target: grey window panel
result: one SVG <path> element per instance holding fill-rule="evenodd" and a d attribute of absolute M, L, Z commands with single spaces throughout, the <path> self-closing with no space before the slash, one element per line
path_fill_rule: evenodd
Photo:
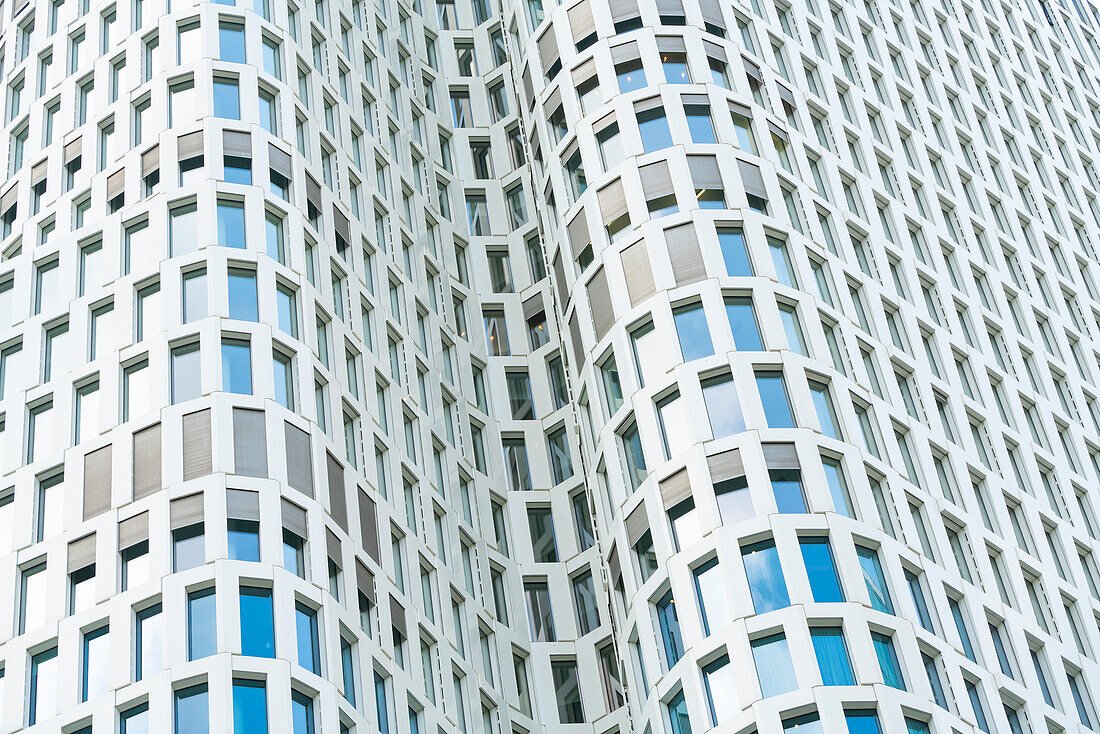
<path fill-rule="evenodd" d="M 333 561 L 338 567 L 343 568 L 342 547 L 339 537 L 330 529 L 326 527 L 326 549 L 329 559 Z"/>
<path fill-rule="evenodd" d="M 274 145 L 269 143 L 269 168 L 289 180 L 292 180 L 292 160 L 290 155 Z"/>
<path fill-rule="evenodd" d="M 255 491 L 230 488 L 226 490 L 226 510 L 228 519 L 252 521 L 259 521 L 260 517 L 259 498 L 259 493 Z"/>
<path fill-rule="evenodd" d="M 798 470 L 800 466 L 795 443 L 763 443 L 762 447 L 765 463 L 769 470 Z"/>
<path fill-rule="evenodd" d="M 720 8 L 720 4 L 718 0 L 700 0 L 700 8 L 705 22 L 716 26 L 720 28 L 725 28 L 726 24 Z"/>
<path fill-rule="evenodd" d="M 654 278 L 645 240 L 642 239 L 624 249 L 621 253 L 621 260 L 628 293 L 632 307 L 635 306 L 656 293 Z"/>
<path fill-rule="evenodd" d="M 627 202 L 621 178 L 617 178 L 597 192 L 597 196 L 604 224 L 609 225 L 628 211 Z"/>
<path fill-rule="evenodd" d="M 36 186 L 39 183 L 47 178 L 48 170 L 48 160 L 44 160 L 36 164 L 32 169 L 30 182 L 32 187 Z"/>
<path fill-rule="evenodd" d="M 781 127 L 775 123 L 769 120 L 768 124 L 770 132 L 785 143 L 789 143 L 789 137 L 787 132 Z"/>
<path fill-rule="evenodd" d="M 587 288 L 590 309 L 598 341 L 602 339 L 614 323 L 615 317 L 613 305 L 605 270 L 601 266 L 588 283 Z"/>
<path fill-rule="evenodd" d="M 657 0 L 657 8 L 659 16 L 684 16 L 684 10 L 680 0 Z"/>
<path fill-rule="evenodd" d="M 692 491 L 686 467 L 681 469 L 659 483 L 659 487 L 664 507 L 667 510 L 692 496 Z"/>
<path fill-rule="evenodd" d="M 233 429 L 234 473 L 241 476 L 268 477 L 268 462 L 265 411 L 234 407 L 233 412 Z"/>
<path fill-rule="evenodd" d="M 287 422 L 285 426 L 285 452 L 287 464 L 287 480 L 289 485 L 310 497 L 314 497 L 312 459 L 309 434 Z"/>
<path fill-rule="evenodd" d="M 578 372 L 584 363 L 586 355 L 584 351 L 579 328 L 576 310 L 569 319 L 569 329 L 576 367 Z"/>
<path fill-rule="evenodd" d="M 343 531 L 348 533 L 347 508 L 344 469 L 343 465 L 330 453 L 326 451 L 327 461 L 327 474 L 329 494 L 329 513 Z"/>
<path fill-rule="evenodd" d="M 170 501 L 170 529 L 174 531 L 183 528 L 204 522 L 204 503 L 203 493 L 200 492 Z"/>
<path fill-rule="evenodd" d="M 304 540 L 308 540 L 308 528 L 307 511 L 298 505 L 284 498 L 283 497 L 281 505 L 282 524 L 284 528 L 298 536 Z"/>
<path fill-rule="evenodd" d="M 396 598 L 390 595 L 390 605 L 391 621 L 392 625 L 403 637 L 407 637 L 406 620 L 406 615 L 404 607 L 400 604 Z"/>
<path fill-rule="evenodd" d="M 559 304 L 560 309 L 563 311 L 566 309 L 569 299 L 568 285 L 566 279 L 561 252 L 560 248 L 556 253 L 552 262 L 552 267 Z"/>
<path fill-rule="evenodd" d="M 635 60 L 640 58 L 640 51 L 636 41 L 631 41 L 611 47 L 612 62 L 616 65 Z M 637 4 L 630 3 L 636 7 Z"/>
<path fill-rule="evenodd" d="M 622 577 L 620 560 L 619 560 L 617 548 L 613 546 L 610 552 L 607 560 L 609 572 L 613 586 L 617 586 Z"/>
<path fill-rule="evenodd" d="M 745 471 L 741 456 L 740 450 L 736 448 L 708 456 L 707 460 L 712 482 L 716 484 L 722 482 L 739 477 L 745 476 Z"/>
<path fill-rule="evenodd" d="M 695 191 L 712 190 L 723 190 L 724 187 L 716 156 L 710 155 L 688 155 L 687 160 L 690 173 Z"/>
<path fill-rule="evenodd" d="M 797 106 L 793 91 L 782 84 L 777 83 L 778 93 L 782 101 L 791 107 L 796 108 Z"/>
<path fill-rule="evenodd" d="M 64 150 L 64 162 L 66 165 L 82 155 L 82 137 L 78 137 L 66 144 Z"/>
<path fill-rule="evenodd" d="M 729 101 L 728 105 L 731 113 L 748 119 L 752 119 L 752 111 L 749 106 L 733 101 Z"/>
<path fill-rule="evenodd" d="M 183 480 L 185 481 L 212 474 L 212 445 L 210 409 L 204 409 L 183 416 L 182 434 Z"/>
<path fill-rule="evenodd" d="M 350 244 L 351 240 L 350 233 L 350 223 L 348 217 L 338 210 L 334 204 L 332 211 L 334 220 L 334 228 L 336 232 L 345 242 Z"/>
<path fill-rule="evenodd" d="M 133 433 L 133 497 L 135 501 L 160 491 L 162 487 L 162 427 L 160 422 Z"/>
<path fill-rule="evenodd" d="M 545 309 L 542 294 L 538 293 L 523 302 L 523 310 L 525 320 L 529 320 L 537 315 L 541 313 L 545 313 Z"/>
<path fill-rule="evenodd" d="M 686 45 L 682 36 L 657 36 L 656 42 L 659 53 L 686 53 Z M 669 8 L 675 7 L 675 11 L 668 14 L 659 8 L 660 15 L 670 15 L 683 14 L 683 9 L 678 0 L 658 0 L 659 7 L 662 2 L 670 2 Z"/>
<path fill-rule="evenodd" d="M 112 483 L 112 445 L 109 444 L 85 455 L 84 460 L 83 513 L 83 519 L 87 520 L 95 517 L 109 510 L 112 503 L 111 493 Z"/>
<path fill-rule="evenodd" d="M 708 57 L 716 60 L 722 63 L 726 63 L 728 59 L 725 49 L 722 46 L 706 40 L 704 40 L 703 44 L 705 52 Z M 708 0 L 702 0 L 705 2 Z"/>
<path fill-rule="evenodd" d="M 568 224 L 567 229 L 568 237 L 574 256 L 578 255 L 592 242 L 585 210 L 583 208 L 574 219 Z"/>
<path fill-rule="evenodd" d="M 664 233 L 672 270 L 677 286 L 688 285 L 704 279 L 706 274 L 695 228 L 691 221 L 681 225 L 667 229 Z"/>
<path fill-rule="evenodd" d="M 589 58 L 574 69 L 571 74 L 574 86 L 579 87 L 589 80 L 597 76 L 596 62 L 594 58 Z"/>
<path fill-rule="evenodd" d="M 746 193 L 766 200 L 768 196 L 759 166 L 738 159 L 738 166 L 744 188 Z"/>
<path fill-rule="evenodd" d="M 742 57 L 743 65 L 746 75 L 758 84 L 763 84 L 760 68 L 754 63 L 746 58 Z"/>
<path fill-rule="evenodd" d="M 639 167 L 639 174 L 645 198 L 648 201 L 674 194 L 674 186 L 667 160 L 662 160 Z"/>
<path fill-rule="evenodd" d="M 639 540 L 650 528 L 649 520 L 644 502 L 642 502 L 626 517 L 625 526 L 629 545 L 633 547 Z"/>
<path fill-rule="evenodd" d="M 359 518 L 361 538 L 365 552 L 377 563 L 381 564 L 379 537 L 377 523 L 377 510 L 375 502 L 361 489 L 357 491 L 358 499 Z"/>
<path fill-rule="evenodd" d="M 550 24 L 537 43 L 544 73 L 559 61 L 559 51 L 554 26 Z"/>
<path fill-rule="evenodd" d="M 18 198 L 18 185 L 14 183 L 0 198 L 0 212 L 8 212 L 12 207 L 16 205 Z"/>
<path fill-rule="evenodd" d="M 320 211 L 322 202 L 321 186 L 314 178 L 307 173 L 306 176 L 306 188 L 307 202 Z"/>
<path fill-rule="evenodd" d="M 67 544 L 67 573 L 71 574 L 75 571 L 85 568 L 95 563 L 96 559 L 96 534 L 92 533 Z"/>
<path fill-rule="evenodd" d="M 640 13 L 637 0 L 610 0 L 610 10 L 614 22 L 617 23 L 635 18 L 640 17 Z"/>
<path fill-rule="evenodd" d="M 182 135 L 177 138 L 177 159 L 181 161 L 204 155 L 204 150 L 203 131 L 199 131 Z"/>
<path fill-rule="evenodd" d="M 660 96 L 657 96 L 638 101 L 634 105 L 635 114 L 646 112 L 654 109 L 663 108 L 665 105 L 663 98 Z"/>
<path fill-rule="evenodd" d="M 377 598 L 375 586 L 375 578 L 373 572 L 364 564 L 360 560 L 356 559 L 356 582 L 358 591 L 368 600 L 371 605 L 377 605 Z"/>
<path fill-rule="evenodd" d="M 158 144 L 144 152 L 141 159 L 142 165 L 142 178 L 144 178 L 160 168 L 160 153 Z"/>
<path fill-rule="evenodd" d="M 595 22 L 593 18 L 590 2 L 590 0 L 584 0 L 568 10 L 567 14 L 573 38 L 575 44 L 586 38 L 596 32 Z"/>
<path fill-rule="evenodd" d="M 532 81 L 530 67 L 528 66 L 524 68 L 522 75 L 522 86 L 525 97 L 528 103 L 528 110 L 532 109 L 535 101 Z"/>
<path fill-rule="evenodd" d="M 250 133 L 230 130 L 223 130 L 223 155 L 241 158 L 252 159 L 252 145 Z"/>
<path fill-rule="evenodd" d="M 124 192 L 125 186 L 125 169 L 120 169 L 108 177 L 106 188 L 106 197 L 109 202 Z"/>
<path fill-rule="evenodd" d="M 120 521 L 118 525 L 118 547 L 120 551 L 149 540 L 149 513 L 146 511 Z"/>

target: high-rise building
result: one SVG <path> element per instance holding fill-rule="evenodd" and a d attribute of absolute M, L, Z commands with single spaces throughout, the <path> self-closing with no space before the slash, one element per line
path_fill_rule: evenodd
<path fill-rule="evenodd" d="M 1100 292 L 1100 43 L 1100 8 L 1090 0 L 737 0 L 260 0 L 2 0 L 0 50 L 7 180 L 0 188 L 0 592 L 0 734 L 452 734 L 1058 733 L 1100 730 Z"/>

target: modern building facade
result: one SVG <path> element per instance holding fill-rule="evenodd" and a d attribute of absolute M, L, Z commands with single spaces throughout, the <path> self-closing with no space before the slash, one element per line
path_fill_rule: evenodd
<path fill-rule="evenodd" d="M 0 197 L 0 590 L 0 732 L 363 734 L 589 732 L 593 734 L 1082 732 L 1100 729 L 1100 550 L 1100 348 L 1100 177 L 1100 12 L 1088 0 L 788 2 L 693 0 L 348 1 L 6 0 L 0 4 L 7 179 Z"/>

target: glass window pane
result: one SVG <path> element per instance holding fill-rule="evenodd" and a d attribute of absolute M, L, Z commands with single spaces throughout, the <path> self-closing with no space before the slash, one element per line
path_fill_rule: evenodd
<path fill-rule="evenodd" d="M 752 640 L 751 647 L 762 696 L 769 697 L 795 690 L 797 682 L 786 639 L 782 633 Z"/>
<path fill-rule="evenodd" d="M 247 587 L 242 587 L 240 591 L 240 626 L 242 654 L 247 656 L 262 657 L 274 657 L 275 652 L 274 635 L 274 622 L 272 604 L 272 593 L 270 589 Z"/>
<path fill-rule="evenodd" d="M 773 541 L 765 541 L 742 548 L 742 555 L 754 607 L 757 614 L 789 606 L 790 602 L 776 546 Z"/>
<path fill-rule="evenodd" d="M 801 550 L 815 603 L 844 602 L 844 597 L 829 544 L 827 538 L 804 538 L 799 541 Z"/>
<path fill-rule="evenodd" d="M 267 734 L 268 729 L 267 716 L 267 701 L 265 685 L 263 681 L 240 679 L 233 679 L 233 734 Z"/>

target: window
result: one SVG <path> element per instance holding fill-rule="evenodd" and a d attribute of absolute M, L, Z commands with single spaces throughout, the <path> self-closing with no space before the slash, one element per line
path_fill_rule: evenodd
<path fill-rule="evenodd" d="M 871 635 L 876 654 L 885 684 L 900 690 L 906 690 L 902 674 L 900 662 L 893 643 L 892 637 L 886 634 L 876 632 L 872 632 Z"/>
<path fill-rule="evenodd" d="M 150 722 L 149 717 L 149 707 L 148 703 L 143 703 L 126 710 L 120 713 L 120 734 L 144 734 L 149 731 Z"/>
<path fill-rule="evenodd" d="M 732 297 L 725 299 L 726 314 L 731 328 L 735 346 L 738 351 L 759 351 L 764 349 L 751 297 Z"/>
<path fill-rule="evenodd" d="M 672 734 L 692 734 L 685 696 L 681 689 L 667 704 L 668 712 Z"/>
<path fill-rule="evenodd" d="M 600 621 L 595 587 L 591 571 L 587 570 L 572 577 L 571 582 L 574 602 L 580 634 L 585 635 L 599 627 Z"/>
<path fill-rule="evenodd" d="M 357 699 L 357 690 L 355 670 L 355 661 L 356 655 L 353 643 L 341 635 L 340 642 L 341 669 L 344 699 L 354 707 Z"/>
<path fill-rule="evenodd" d="M 213 113 L 215 117 L 236 120 L 240 120 L 240 102 L 237 78 L 215 77 L 213 81 Z"/>
<path fill-rule="evenodd" d="M 164 666 L 165 625 L 161 604 L 157 603 L 136 613 L 134 643 L 135 647 L 134 674 L 135 681 L 139 681 L 160 671 Z"/>
<path fill-rule="evenodd" d="M 667 664 L 670 669 L 684 655 L 684 645 L 676 610 L 675 601 L 670 590 L 656 603 L 656 611 L 664 645 Z"/>
<path fill-rule="evenodd" d="M 268 730 L 267 700 L 265 683 L 260 680 L 234 678 L 233 683 L 233 734 L 266 734 Z"/>
<path fill-rule="evenodd" d="M 205 564 L 204 526 L 201 522 L 189 526 L 177 529 L 172 531 L 173 551 L 173 572 L 179 572 Z"/>
<path fill-rule="evenodd" d="M 735 670 L 727 655 L 722 655 L 702 668 L 705 691 L 712 724 L 717 725 L 737 713 L 740 709 L 735 696 L 729 695 L 734 689 Z"/>
<path fill-rule="evenodd" d="M 788 606 L 790 602 L 777 550 L 774 541 L 769 540 L 742 547 L 742 555 L 755 612 L 759 614 Z"/>
<path fill-rule="evenodd" d="M 828 385 L 811 381 L 809 387 L 811 396 L 822 434 L 830 438 L 842 440 L 840 425 L 831 398 Z M 847 510 L 847 503 L 838 506 L 838 511 Z"/>
<path fill-rule="evenodd" d="M 795 690 L 798 685 L 785 636 L 781 633 L 757 639 L 751 642 L 751 648 L 762 697 L 769 697 Z"/>
<path fill-rule="evenodd" d="M 217 634 L 215 589 L 210 588 L 189 593 L 187 599 L 187 614 L 188 660 L 197 660 L 214 654 L 217 650 Z"/>
<path fill-rule="evenodd" d="M 535 561 L 540 563 L 557 562 L 558 558 L 556 546 L 552 515 L 549 507 L 536 507 L 530 506 L 527 511 L 531 540 L 531 545 Z"/>
<path fill-rule="evenodd" d="M 209 698 L 207 684 L 203 683 L 176 690 L 174 696 L 173 716 L 174 730 L 175 734 L 184 734 L 184 732 L 195 732 L 195 734 L 208 734 L 210 722 L 209 715 Z"/>
<path fill-rule="evenodd" d="M 171 350 L 171 395 L 172 403 L 176 404 L 197 398 L 202 394 L 201 377 L 201 361 L 199 347 L 198 341 L 175 347 Z"/>
<path fill-rule="evenodd" d="M 643 144 L 644 151 L 648 153 L 672 146 L 673 142 L 668 122 L 663 107 L 656 107 L 636 112 L 637 121 Z"/>
<path fill-rule="evenodd" d="M 773 428 L 794 428 L 794 422 L 788 397 L 782 373 L 778 372 L 755 372 L 755 379 L 768 427 Z"/>
<path fill-rule="evenodd" d="M 298 691 L 292 689 L 291 698 L 291 710 L 292 716 L 291 721 L 293 734 L 314 734 L 315 729 L 314 706 L 313 699 Z"/>
<path fill-rule="evenodd" d="M 273 658 L 275 654 L 274 631 L 274 620 L 272 604 L 272 593 L 270 589 L 241 586 L 240 592 L 240 627 L 242 655 Z"/>
<path fill-rule="evenodd" d="M 673 317 L 677 332 L 684 361 L 689 361 L 713 355 L 714 351 L 705 314 L 701 303 L 673 309 Z"/>
<path fill-rule="evenodd" d="M 243 202 L 225 199 L 219 199 L 217 205 L 217 222 L 218 242 L 219 246 L 245 249 L 245 222 Z"/>
<path fill-rule="evenodd" d="M 300 602 L 295 603 L 295 618 L 297 642 L 297 658 L 299 666 L 315 674 L 320 674 L 320 655 L 318 629 L 317 612 L 313 609 Z"/>
<path fill-rule="evenodd" d="M 22 634 L 33 627 L 39 625 L 41 620 L 45 618 L 47 598 L 46 577 L 46 563 L 44 561 L 25 568 L 21 571 L 18 633 Z"/>
<path fill-rule="evenodd" d="M 248 341 L 237 339 L 222 339 L 222 389 L 231 393 L 252 395 L 252 373 L 250 345 Z"/>
<path fill-rule="evenodd" d="M 693 580 L 705 634 L 710 635 L 717 631 L 719 627 L 726 624 L 732 617 L 722 572 L 717 558 L 713 558 L 693 571 Z"/>
<path fill-rule="evenodd" d="M 84 633 L 83 638 L 81 666 L 81 702 L 88 701 L 106 692 L 109 684 L 109 668 L 110 652 L 108 634 L 110 629 L 106 624 L 98 628 Z"/>
<path fill-rule="evenodd" d="M 893 607 L 883 571 L 876 551 L 857 544 L 856 551 L 861 566 L 866 587 L 870 600 L 873 609 L 888 614 L 894 614 Z"/>
<path fill-rule="evenodd" d="M 524 581 L 524 588 L 528 617 L 532 640 L 538 642 L 550 642 L 555 641 L 555 637 L 548 585 L 546 581 Z"/>
<path fill-rule="evenodd" d="M 551 660 L 551 671 L 555 689 L 558 711 L 559 722 L 564 724 L 581 723 L 585 721 L 576 662 L 571 660 Z"/>
<path fill-rule="evenodd" d="M 745 425 L 737 391 L 732 375 L 728 373 L 705 379 L 701 381 L 702 392 L 713 437 L 718 438 L 744 431 Z"/>
<path fill-rule="evenodd" d="M 855 681 L 844 639 L 843 628 L 839 627 L 811 627 L 810 632 L 813 646 L 823 684 L 828 685 L 854 685 Z"/>
<path fill-rule="evenodd" d="M 219 24 L 219 57 L 221 61 L 236 63 L 246 63 L 245 42 L 245 34 L 243 25 L 222 20 Z"/>
<path fill-rule="evenodd" d="M 254 270 L 248 270 L 237 268 L 228 268 L 228 292 L 229 318 L 250 321 L 258 321 L 258 312 L 256 282 L 256 274 Z"/>
<path fill-rule="evenodd" d="M 811 589 L 814 601 L 819 603 L 838 602 L 845 601 L 838 576 L 828 539 L 824 537 L 809 537 L 800 539 L 800 547 Z"/>

